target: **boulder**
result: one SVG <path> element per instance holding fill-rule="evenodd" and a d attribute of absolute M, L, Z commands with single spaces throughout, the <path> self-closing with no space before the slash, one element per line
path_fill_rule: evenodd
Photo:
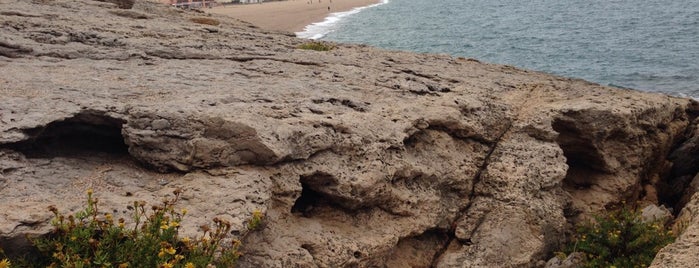
<path fill-rule="evenodd" d="M 582 266 L 584 263 L 585 258 L 584 253 L 579 252 L 575 252 L 570 254 L 566 257 L 562 259 L 558 256 L 553 257 L 545 264 L 544 268 L 574 268 Z"/>
<path fill-rule="evenodd" d="M 658 206 L 652 204 L 647 206 L 641 210 L 641 221 L 646 223 L 651 222 L 660 222 L 664 224 L 674 218 L 671 213 L 664 205 Z"/>

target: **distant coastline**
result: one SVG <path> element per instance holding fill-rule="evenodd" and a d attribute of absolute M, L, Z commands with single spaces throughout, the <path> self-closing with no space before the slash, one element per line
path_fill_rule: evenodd
<path fill-rule="evenodd" d="M 365 9 L 380 5 L 385 4 L 389 2 L 389 0 L 382 0 L 377 3 L 371 5 L 358 7 L 348 11 L 337 12 L 329 14 L 324 21 L 311 24 L 306 26 L 303 31 L 295 33 L 299 38 L 317 39 L 323 38 L 326 35 L 333 30 L 334 26 L 341 20 L 346 17 L 357 13 Z"/>
<path fill-rule="evenodd" d="M 249 22 L 264 29 L 292 32 L 301 32 L 309 25 L 322 22 L 333 13 L 350 11 L 356 8 L 374 5 L 382 2 L 382 0 L 290 0 L 284 1 L 264 2 L 260 4 L 232 5 L 220 6 L 209 9 L 205 9 L 206 12 L 227 15 L 245 21 Z"/>

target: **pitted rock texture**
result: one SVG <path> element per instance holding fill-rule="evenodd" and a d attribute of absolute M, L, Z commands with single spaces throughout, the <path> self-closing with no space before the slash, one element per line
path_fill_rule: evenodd
<path fill-rule="evenodd" d="M 496 267 L 533 266 L 546 261 L 565 239 L 565 231 L 579 218 L 625 201 L 644 200 L 653 204 L 663 200 L 654 190 L 668 175 L 672 159 L 692 162 L 690 158 L 667 158 L 674 146 L 685 140 L 697 110 L 692 100 L 615 88 L 463 58 L 382 50 L 359 45 L 339 45 L 327 53 L 296 48 L 305 41 L 287 33 L 267 32 L 237 20 L 137 0 L 128 11 L 110 3 L 82 0 L 22 1 L 0 0 L 0 206 L 0 244 L 21 245 L 24 234 L 37 235 L 47 232 L 51 214 L 45 208 L 52 203 L 65 212 L 79 209 L 87 189 L 93 187 L 104 208 L 128 218 L 125 206 L 136 200 L 155 202 L 180 187 L 186 191 L 181 205 L 190 211 L 182 231 L 193 236 L 198 226 L 220 216 L 233 221 L 234 235 L 243 240 L 245 254 L 240 261 L 240 267 Z M 254 209 L 266 214 L 262 228 L 249 233 L 244 224 Z M 192 19 L 206 16 L 221 23 L 216 26 L 193 23 Z"/>
<path fill-rule="evenodd" d="M 656 258 L 650 267 L 658 268 L 661 267 L 692 267 L 699 263 L 699 257 L 696 253 L 697 247 L 699 247 L 699 195 L 695 194 L 679 215 L 674 225 L 673 231 L 679 235 L 675 242 L 662 249 L 656 256 Z"/>

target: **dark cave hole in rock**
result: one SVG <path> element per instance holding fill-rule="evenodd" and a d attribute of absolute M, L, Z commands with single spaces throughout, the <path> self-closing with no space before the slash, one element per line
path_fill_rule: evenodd
<path fill-rule="evenodd" d="M 657 189 L 658 200 L 660 204 L 673 209 L 674 214 L 679 214 L 680 210 L 687 204 L 692 196 L 695 192 L 689 186 L 695 176 L 689 175 L 683 175 L 679 176 L 670 176 L 659 183 Z"/>
<path fill-rule="evenodd" d="M 444 253 L 454 237 L 450 235 L 448 230 L 435 228 L 426 230 L 422 234 L 400 238 L 395 247 L 395 248 L 387 258 L 387 267 L 434 267 L 436 262 Z"/>
<path fill-rule="evenodd" d="M 685 206 L 697 191 L 696 183 L 699 182 L 699 136 L 690 127 L 685 134 L 686 136 L 678 140 L 671 149 L 671 153 L 667 156 L 666 160 L 672 164 L 665 167 L 661 174 L 661 179 L 656 188 L 658 196 L 659 202 L 667 207 L 673 207 L 675 214 L 679 213 L 681 208 Z"/>
<path fill-rule="evenodd" d="M 291 212 L 302 217 L 312 217 L 326 215 L 332 215 L 335 213 L 342 213 L 348 215 L 355 215 L 366 211 L 371 208 L 360 204 L 356 204 L 353 200 L 337 195 L 333 195 L 334 189 L 337 185 L 336 179 L 331 175 L 324 172 L 317 172 L 312 174 L 300 177 L 299 181 L 302 187 L 301 193 L 291 208 Z"/>
<path fill-rule="evenodd" d="M 299 213 L 306 217 L 310 216 L 310 214 L 314 208 L 324 203 L 323 199 L 324 199 L 323 195 L 320 193 L 311 189 L 306 183 L 302 183 L 302 190 L 301 194 L 297 199 L 292 207 L 291 212 L 294 213 Z"/>
<path fill-rule="evenodd" d="M 599 183 L 600 178 L 608 177 L 613 173 L 600 152 L 593 144 L 594 133 L 585 129 L 585 125 L 576 124 L 575 118 L 556 118 L 552 125 L 553 129 L 559 133 L 556 141 L 562 149 L 567 160 L 568 169 L 564 182 L 564 189 L 569 191 L 586 190 Z M 655 183 L 648 181 L 652 174 L 646 174 L 648 178 L 643 179 L 636 188 L 637 193 L 631 193 L 630 197 L 634 200 L 643 198 L 648 195 L 657 197 L 658 203 L 678 213 L 689 199 L 686 190 L 693 177 L 684 173 L 695 174 L 695 172 L 679 172 L 674 169 L 670 172 L 661 172 L 659 181 Z M 625 140 L 623 132 L 617 132 L 607 138 L 615 142 L 621 142 Z M 606 204 L 607 209 L 618 208 L 619 204 Z M 567 211 L 566 216 L 574 216 L 576 211 Z M 655 165 L 652 161 L 646 165 Z"/>
<path fill-rule="evenodd" d="M 302 248 L 306 250 L 309 254 L 314 255 L 316 252 L 316 250 L 312 244 L 302 244 L 301 247 Z"/>
<path fill-rule="evenodd" d="M 656 188 L 659 202 L 667 207 L 673 208 L 673 212 L 677 215 L 685 205 L 689 202 L 691 198 L 698 190 L 696 182 L 699 182 L 699 138 L 695 136 L 678 143 L 667 158 L 672 164 L 669 169 L 662 174 Z"/>
<path fill-rule="evenodd" d="M 33 244 L 31 237 L 27 236 L 18 235 L 13 237 L 0 237 L 0 244 L 4 247 L 0 247 L 4 252 L 5 257 L 12 259 L 21 259 L 27 264 L 35 264 L 40 263 L 40 259 L 41 253 Z M 32 267 L 30 266 L 18 266 L 16 267 Z M 2 260 L 1 256 L 0 260 Z"/>
<path fill-rule="evenodd" d="M 30 139 L 6 145 L 5 147 L 22 153 L 29 158 L 48 158 L 60 156 L 69 156 L 92 155 L 98 153 L 104 153 L 112 155 L 128 155 L 128 147 L 125 143 L 121 131 L 124 121 L 122 120 L 99 114 L 93 113 L 81 113 L 62 121 L 57 121 L 50 123 L 46 126 L 25 130 L 26 134 L 31 137 Z"/>
<path fill-rule="evenodd" d="M 414 133 L 403 140 L 403 143 L 406 148 L 413 147 L 415 147 L 417 143 L 424 139 L 424 131 L 419 131 L 415 133 Z"/>
<path fill-rule="evenodd" d="M 327 193 L 324 193 L 323 190 L 327 190 L 331 192 L 333 188 L 337 186 L 336 178 L 329 174 L 324 172 L 316 172 L 312 174 L 299 177 L 302 188 L 301 194 L 297 199 L 292 207 L 291 212 L 296 214 L 300 214 L 304 217 L 311 217 L 315 215 L 330 211 L 341 211 L 345 213 L 352 213 L 356 212 L 357 208 L 352 208 L 345 200 L 338 196 L 332 196 Z"/>
<path fill-rule="evenodd" d="M 353 254 L 354 257 L 358 259 L 362 257 L 362 253 L 359 251 L 355 251 Z"/>
<path fill-rule="evenodd" d="M 586 139 L 586 134 L 583 130 L 579 129 L 574 122 L 565 120 L 557 119 L 552 124 L 553 129 L 559 133 L 559 135 L 556 141 L 562 149 L 567 160 L 568 170 L 564 182 L 564 186 L 574 189 L 583 189 L 588 188 L 595 184 L 599 174 L 608 173 L 606 165 L 603 158 L 597 150 L 592 146 L 592 142 Z"/>

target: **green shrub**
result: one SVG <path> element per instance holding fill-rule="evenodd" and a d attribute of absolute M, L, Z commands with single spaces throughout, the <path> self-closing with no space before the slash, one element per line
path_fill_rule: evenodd
<path fill-rule="evenodd" d="M 671 231 L 667 230 L 661 222 L 641 222 L 640 213 L 624 207 L 620 209 L 601 216 L 596 216 L 594 221 L 583 223 L 578 226 L 572 242 L 566 246 L 565 253 L 582 252 L 586 258 L 584 267 L 647 267 L 653 260 L 657 252 L 666 245 L 674 241 L 674 237 Z"/>
<path fill-rule="evenodd" d="M 183 267 L 187 268 L 215 266 L 220 267 L 233 267 L 240 255 L 238 251 L 241 242 L 235 240 L 228 245 L 223 245 L 232 225 L 227 221 L 215 218 L 213 227 L 202 226 L 203 235 L 198 238 L 179 237 L 178 231 L 186 210 L 176 210 L 175 205 L 181 194 L 181 190 L 174 190 L 174 197 L 148 209 L 145 202 L 133 202 L 133 221 L 129 226 L 123 218 L 115 220 L 112 214 L 99 212 L 98 199 L 93 197 L 92 191 L 88 190 L 86 207 L 73 215 L 64 216 L 53 206 L 48 208 L 56 215 L 52 223 L 54 229 L 46 236 L 34 239 L 34 244 L 41 254 L 40 258 L 27 265 L 29 267 L 71 267 L 75 268 L 86 267 L 157 267 L 164 268 Z"/>
<path fill-rule="evenodd" d="M 325 43 L 316 41 L 312 41 L 299 45 L 299 49 L 313 50 L 318 51 L 329 51 L 335 48 L 335 46 Z"/>

